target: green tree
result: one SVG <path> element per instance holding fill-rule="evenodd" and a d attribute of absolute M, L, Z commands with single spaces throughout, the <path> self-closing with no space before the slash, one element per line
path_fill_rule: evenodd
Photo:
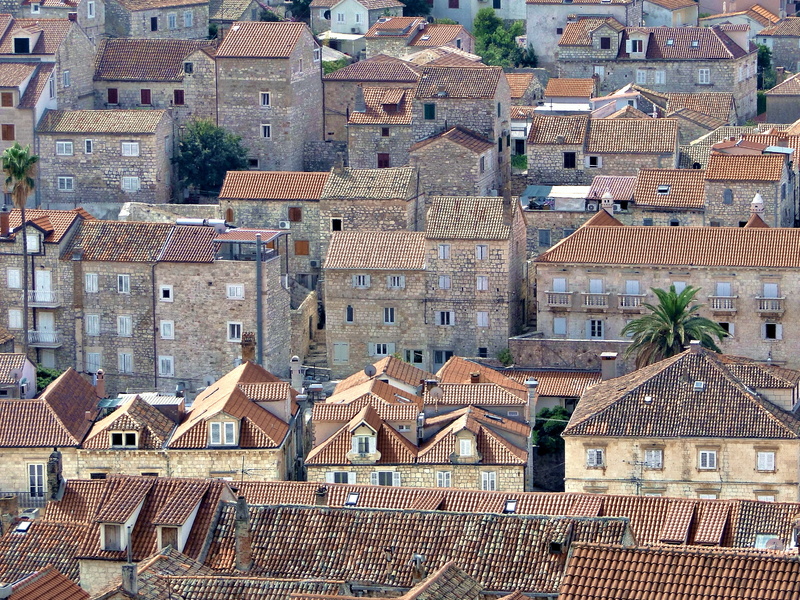
<path fill-rule="evenodd" d="M 27 200 L 34 189 L 35 185 L 34 175 L 39 157 L 30 153 L 30 146 L 23 147 L 16 141 L 12 146 L 6 149 L 2 155 L 2 165 L 5 176 L 5 191 L 11 195 L 15 206 L 21 212 L 23 257 L 23 352 L 27 357 L 28 351 L 28 298 L 29 278 L 26 209 Z"/>
<path fill-rule="evenodd" d="M 519 47 L 515 38 L 524 34 L 524 24 L 519 20 L 508 26 L 497 16 L 492 8 L 487 7 L 479 10 L 473 23 L 473 32 L 476 42 L 476 53 L 481 56 L 484 64 L 507 67 L 518 66 L 523 58 L 523 54 L 528 60 L 527 51 Z"/>
<path fill-rule="evenodd" d="M 772 60 L 772 54 L 770 48 L 765 45 L 758 45 L 757 67 L 758 77 L 758 89 L 768 90 L 776 85 L 776 73 L 773 67 Z"/>
<path fill-rule="evenodd" d="M 36 378 L 37 392 L 41 392 L 64 372 L 62 371 L 48 368 L 37 365 Z"/>
<path fill-rule="evenodd" d="M 435 24 L 452 24 L 450 25 L 458 24 L 458 22 L 452 19 L 446 18 L 437 18 L 435 19 L 434 20 Z"/>
<path fill-rule="evenodd" d="M 311 0 L 293 0 L 291 6 L 291 15 L 293 20 L 299 20 L 308 21 L 310 18 L 310 6 Z"/>
<path fill-rule="evenodd" d="M 543 409 L 537 414 L 535 423 L 533 427 L 532 436 L 533 444 L 537 446 L 537 451 L 539 455 L 555 454 L 564 451 L 564 442 L 560 435 L 566 427 L 570 418 L 570 414 L 561 406 L 549 409 L 547 408 Z"/>
<path fill-rule="evenodd" d="M 431 6 L 427 0 L 403 0 L 404 5 L 403 12 L 403 16 L 427 16 L 430 14 Z"/>
<path fill-rule="evenodd" d="M 279 14 L 267 8 L 262 8 L 259 14 L 260 21 L 265 22 L 280 22 L 284 20 Z"/>
<path fill-rule="evenodd" d="M 324 76 L 347 66 L 350 64 L 350 60 L 344 56 L 343 58 L 333 61 L 322 61 L 323 72 Z"/>
<path fill-rule="evenodd" d="M 241 142 L 241 137 L 233 134 L 207 120 L 198 120 L 189 124 L 183 137 L 179 142 L 177 155 L 174 159 L 182 184 L 202 194 L 215 194 L 219 192 L 227 171 L 246 169 L 248 152 Z"/>
<path fill-rule="evenodd" d="M 652 288 L 659 300 L 659 304 L 655 306 L 647 303 L 642 304 L 651 312 L 627 324 L 622 331 L 622 336 L 632 335 L 633 343 L 625 350 L 625 357 L 636 354 L 636 364 L 637 368 L 651 364 L 680 353 L 691 340 L 699 340 L 704 347 L 720 352 L 713 338 L 721 340 L 727 335 L 726 331 L 717 323 L 696 314 L 702 304 L 691 304 L 700 288 L 688 286 L 678 294 L 673 284 L 668 291 Z"/>

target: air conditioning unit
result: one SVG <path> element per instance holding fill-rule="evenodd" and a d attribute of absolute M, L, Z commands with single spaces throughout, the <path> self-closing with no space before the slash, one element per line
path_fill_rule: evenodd
<path fill-rule="evenodd" d="M 587 203 L 586 206 L 586 211 L 589 212 L 595 212 L 599 209 L 597 203 Z"/>
<path fill-rule="evenodd" d="M 351 29 L 351 33 L 354 34 L 361 34 L 360 27 L 354 27 L 352 28 Z"/>
<path fill-rule="evenodd" d="M 279 228 L 282 229 L 286 230 L 290 229 L 290 222 L 288 221 L 279 221 Z"/>
<path fill-rule="evenodd" d="M 319 265 L 319 261 L 315 260 L 310 260 L 309 263 L 310 267 L 315 268 L 317 268 Z"/>
<path fill-rule="evenodd" d="M 613 212 L 617 213 L 622 211 L 621 205 L 617 204 L 614 204 L 613 207 Z"/>

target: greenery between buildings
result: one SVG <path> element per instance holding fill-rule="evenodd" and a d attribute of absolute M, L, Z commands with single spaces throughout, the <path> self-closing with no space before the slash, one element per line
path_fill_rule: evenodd
<path fill-rule="evenodd" d="M 41 392 L 64 372 L 62 371 L 48 368 L 37 365 L 36 378 L 37 376 L 37 392 Z"/>
<path fill-rule="evenodd" d="M 508 25 L 496 15 L 493 8 L 487 7 L 479 10 L 473 23 L 473 32 L 476 42 L 475 52 L 482 57 L 484 63 L 488 65 L 508 67 L 537 67 L 537 58 L 530 44 L 525 50 L 517 44 L 516 38 L 525 33 L 525 24 L 521 21 L 516 21 Z"/>
<path fill-rule="evenodd" d="M 177 155 L 174 159 L 181 182 L 191 190 L 202 195 L 213 195 L 219 193 L 227 171 L 232 170 L 241 170 L 246 168 L 248 151 L 241 143 L 242 138 L 229 132 L 207 120 L 192 121 L 187 127 L 184 136 L 179 142 Z"/>
<path fill-rule="evenodd" d="M 527 170 L 527 155 L 512 155 L 511 160 L 512 168 L 517 169 L 515 170 L 523 171 Z"/>
<path fill-rule="evenodd" d="M 772 64 L 772 58 L 770 48 L 764 45 L 758 45 L 757 69 L 758 77 L 757 76 L 758 89 L 763 90 L 768 90 L 776 85 L 776 72 Z M 759 113 L 764 111 L 759 111 Z"/>
<path fill-rule="evenodd" d="M 409 17 L 410 16 L 427 16 L 430 14 L 431 6 L 428 2 L 428 0 L 403 0 L 404 7 L 403 10 L 403 16 Z"/>
<path fill-rule="evenodd" d="M 322 64 L 324 75 L 326 75 L 345 67 L 350 64 L 350 60 L 344 56 L 343 58 L 333 61 L 323 61 Z"/>
<path fill-rule="evenodd" d="M 514 362 L 514 358 L 509 348 L 504 348 L 498 352 L 497 359 L 505 366 L 511 366 Z"/>

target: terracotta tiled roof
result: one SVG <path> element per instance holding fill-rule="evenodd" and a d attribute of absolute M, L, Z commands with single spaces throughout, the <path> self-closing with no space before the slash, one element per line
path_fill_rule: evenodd
<path fill-rule="evenodd" d="M 592 217 L 582 224 L 580 228 L 597 227 L 616 227 L 623 226 L 623 224 L 604 209 L 600 208 Z"/>
<path fill-rule="evenodd" d="M 498 430 L 520 436 L 526 439 L 530 434 L 530 425 L 507 417 L 498 415 L 475 406 L 468 406 L 445 413 L 433 416 L 426 416 L 423 427 L 428 428 L 446 426 L 466 416 L 472 421 L 476 422 L 480 425 L 488 426 L 492 430 Z"/>
<path fill-rule="evenodd" d="M 406 6 L 397 0 L 356 0 L 368 10 L 379 10 L 388 8 L 403 7 Z"/>
<path fill-rule="evenodd" d="M 425 237 L 429 239 L 506 240 L 511 236 L 511 228 L 507 222 L 506 208 L 502 197 L 477 197 L 437 196 L 430 199 L 427 215 Z"/>
<path fill-rule="evenodd" d="M 632 106 L 628 105 L 621 109 L 604 118 L 611 119 L 646 119 L 651 118 L 651 116 Z"/>
<path fill-rule="evenodd" d="M 18 382 L 17 378 L 12 378 L 11 373 L 13 371 L 17 371 L 21 373 L 26 361 L 26 356 L 21 353 L 0 353 L 0 384 L 14 384 Z"/>
<path fill-rule="evenodd" d="M 646 59 L 651 60 L 698 60 L 721 59 L 734 59 L 742 57 L 750 53 L 749 48 L 742 48 L 731 39 L 718 25 L 710 27 L 678 27 L 626 28 L 620 48 L 619 58 L 631 58 L 625 50 L 625 42 L 632 31 L 637 31 L 649 34 L 649 40 L 647 44 Z"/>
<path fill-rule="evenodd" d="M 526 0 L 526 4 L 562 4 L 564 0 Z M 594 5 L 609 4 L 609 2 L 604 2 L 601 0 L 573 0 L 573 3 L 578 4 L 590 4 Z M 611 4 L 620 5 L 629 4 L 632 0 L 612 0 Z"/>
<path fill-rule="evenodd" d="M 449 98 L 486 99 L 494 98 L 503 72 L 501 67 L 436 67 L 426 66 L 421 68 L 421 77 L 416 90 L 416 98 L 420 99 L 431 98 L 437 98 L 441 94 L 445 94 Z"/>
<path fill-rule="evenodd" d="M 421 66 L 425 65 L 438 66 L 483 66 L 479 55 L 467 52 L 461 49 L 450 46 L 440 46 L 438 47 L 430 47 L 423 50 L 416 51 L 406 55 L 406 60 L 415 65 Z"/>
<path fill-rule="evenodd" d="M 555 116 L 534 114 L 528 140 L 529 144 L 583 145 L 587 135 L 589 117 L 585 115 L 561 116 Z"/>
<path fill-rule="evenodd" d="M 581 227 L 573 234 L 537 258 L 538 262 L 558 262 L 604 264 L 695 265 L 739 267 L 800 267 L 800 230 L 788 228 L 774 228 L 768 229 L 750 228 L 666 227 Z"/>
<path fill-rule="evenodd" d="M 265 229 L 238 228 L 234 228 L 218 234 L 213 239 L 218 242 L 243 242 L 256 243 L 258 235 L 261 235 L 262 243 L 268 243 L 281 236 L 288 235 L 286 231 Z"/>
<path fill-rule="evenodd" d="M 683 8 L 698 6 L 694 0 L 647 0 L 654 4 L 672 11 L 679 10 Z"/>
<path fill-rule="evenodd" d="M 329 175 L 329 172 L 292 172 L 270 171 L 228 171 L 225 178 L 219 197 L 221 199 L 264 199 L 287 200 L 318 200 Z"/>
<path fill-rule="evenodd" d="M 372 377 L 367 376 L 363 370 L 357 372 L 338 383 L 333 394 L 341 392 L 371 379 L 377 378 L 379 379 L 384 375 L 402 382 L 411 386 L 418 386 L 423 379 L 433 379 L 435 375 L 418 368 L 411 364 L 391 356 L 387 356 L 372 364 L 376 370 L 376 375 Z"/>
<path fill-rule="evenodd" d="M 739 155 L 726 155 L 711 153 L 705 175 L 708 180 L 743 181 L 779 181 L 782 176 L 786 159 L 783 154 Z"/>
<path fill-rule="evenodd" d="M 564 600 L 609 600 L 619 598 L 619 589 L 640 600 L 656 600 L 663 597 L 663 590 L 667 589 L 672 600 L 694 600 L 700 598 L 714 598 L 722 600 L 743 600 L 767 598 L 791 598 L 800 594 L 800 564 L 796 557 L 748 550 L 727 550 L 703 548 L 627 548 L 620 546 L 593 546 L 586 544 L 575 544 L 573 548 L 559 595 Z"/>
<path fill-rule="evenodd" d="M 622 201 L 629 201 L 633 199 L 633 194 L 636 182 L 636 176 L 595 176 L 592 181 L 587 199 L 600 200 L 606 192 L 610 192 L 615 200 Z"/>
<path fill-rule="evenodd" d="M 156 479 L 152 477 L 141 478 L 113 477 L 108 480 L 102 504 L 95 515 L 96 521 L 102 523 L 114 523 L 121 524 L 126 522 L 140 507 L 153 486 Z"/>
<path fill-rule="evenodd" d="M 183 81 L 183 62 L 190 53 L 202 48 L 214 49 L 214 42 L 206 40 L 146 39 L 115 38 L 101 40 L 96 59 L 94 79 L 110 81 Z"/>
<path fill-rule="evenodd" d="M 46 113 L 39 125 L 37 131 L 41 134 L 92 133 L 126 134 L 154 134 L 158 126 L 168 112 L 164 110 L 54 110 Z"/>
<path fill-rule="evenodd" d="M 65 39 L 73 25 L 72 21 L 65 19 L 23 19 L 15 18 L 7 29 L 3 28 L 5 34 L 0 41 L 0 54 L 14 54 L 13 41 L 15 34 L 21 30 L 36 31 L 41 31 L 41 35 L 29 54 L 34 55 L 55 54 Z"/>
<path fill-rule="evenodd" d="M 424 394 L 424 402 L 426 406 L 439 405 L 444 406 L 473 405 L 481 407 L 488 406 L 525 406 L 528 402 L 527 397 L 512 391 L 508 388 L 494 383 L 440 383 L 438 386 L 444 394 L 438 399 L 433 398 L 427 389 Z"/>
<path fill-rule="evenodd" d="M 471 34 L 461 25 L 447 24 L 429 24 L 424 30 L 420 31 L 408 45 L 414 47 L 435 47 L 448 44 L 459 38 L 463 40 L 467 38 L 472 38 Z"/>
<path fill-rule="evenodd" d="M 13 529 L 0 538 L 0 581 L 10 584 L 29 576 L 34 573 L 52 566 L 74 582 L 79 582 L 79 562 L 75 558 L 81 543 L 89 527 L 88 524 L 73 522 L 48 522 L 40 519 L 33 522 L 26 533 L 15 533 Z"/>
<path fill-rule="evenodd" d="M 55 67 L 55 63 L 40 63 L 34 75 L 28 85 L 19 103 L 19 108 L 35 108 L 45 90 L 48 86 L 51 75 Z"/>
<path fill-rule="evenodd" d="M 44 218 L 50 226 L 45 230 L 48 232 L 44 239 L 45 243 L 59 243 L 69 230 L 72 225 L 79 219 L 88 220 L 94 220 L 94 217 L 81 208 L 72 210 L 50 210 L 26 208 L 26 217 L 29 223 L 35 223 L 40 224 Z M 10 225 L 12 232 L 22 225 L 20 209 L 12 209 L 10 216 Z"/>
<path fill-rule="evenodd" d="M 110 431 L 138 431 L 138 448 L 143 449 L 163 449 L 175 425 L 172 421 L 157 409 L 135 395 L 131 399 L 122 404 L 119 408 L 93 425 L 83 444 L 84 448 L 111 449 Z"/>
<path fill-rule="evenodd" d="M 776 23 L 780 21 L 780 17 L 774 14 L 767 9 L 763 6 L 759 4 L 755 4 L 748 9 L 748 13 L 754 13 L 759 16 L 765 21 L 769 21 L 771 23 Z M 756 18 L 758 21 L 758 17 L 753 17 Z M 764 23 L 765 25 L 768 23 Z"/>
<path fill-rule="evenodd" d="M 595 89 L 595 80 L 591 78 L 586 79 L 570 78 L 549 78 L 544 94 L 546 98 L 551 97 L 576 97 L 589 98 L 593 96 Z"/>
<path fill-rule="evenodd" d="M 201 4 L 200 0 L 120 0 L 120 4 L 128 11 L 135 12 L 147 10 L 194 5 Z"/>
<path fill-rule="evenodd" d="M 426 22 L 423 17 L 406 17 L 391 16 L 381 18 L 371 26 L 365 35 L 366 39 L 378 39 L 388 37 L 406 37 L 411 34 L 412 29 L 417 27 L 421 24 Z"/>
<path fill-rule="evenodd" d="M 441 383 L 470 383 L 473 374 L 477 373 L 479 383 L 493 383 L 501 386 L 523 398 L 527 398 L 527 387 L 522 383 L 494 369 L 483 365 L 454 355 L 440 369 L 437 375 Z"/>
<path fill-rule="evenodd" d="M 336 5 L 336 4 L 342 0 L 312 0 L 310 7 L 315 8 L 330 8 Z"/>
<path fill-rule="evenodd" d="M 321 194 L 321 199 L 328 200 L 339 199 L 343 200 L 362 199 L 387 200 L 408 200 L 416 197 L 418 193 L 417 186 L 417 170 L 412 167 L 407 167 L 372 169 L 355 169 L 347 167 L 339 171 L 336 167 L 332 169 Z"/>
<path fill-rule="evenodd" d="M 586 148 L 587 153 L 623 153 L 666 154 L 677 152 L 677 121 L 670 119 L 590 119 Z"/>
<path fill-rule="evenodd" d="M 769 95 L 784 95 L 795 96 L 800 95 L 800 73 L 796 73 L 766 92 Z"/>
<path fill-rule="evenodd" d="M 367 392 L 349 402 L 331 402 L 315 403 L 313 407 L 313 422 L 348 422 L 366 406 L 371 405 L 377 412 L 381 419 L 385 421 L 415 421 L 420 411 L 421 399 L 412 403 L 390 403 L 371 392 Z"/>
<path fill-rule="evenodd" d="M 515 587 L 528 592 L 556 594 L 563 569 L 562 562 L 557 555 L 550 554 L 551 542 L 567 545 L 572 541 L 586 541 L 596 543 L 621 543 L 627 528 L 626 519 L 483 515 L 391 510 L 362 510 L 358 508 L 319 508 L 288 506 L 251 506 L 251 525 L 254 538 L 252 575 L 267 574 L 272 577 L 316 577 L 323 572 L 327 578 L 373 582 L 377 585 L 411 587 L 412 570 L 406 566 L 388 569 L 385 553 L 381 550 L 365 553 L 364 548 L 391 548 L 393 557 L 406 557 L 424 548 L 427 569 L 435 570 L 452 560 L 464 567 L 469 575 L 489 591 L 507 590 Z M 234 504 L 225 504 L 212 540 L 206 565 L 217 570 L 230 571 L 234 564 Z M 291 541 L 294 560 L 284 560 L 287 539 Z M 320 547 L 320 536 L 327 542 Z"/>
<path fill-rule="evenodd" d="M 634 198 L 637 205 L 676 208 L 703 208 L 705 203 L 705 171 L 697 169 L 640 169 L 637 177 L 634 193 Z"/>
<path fill-rule="evenodd" d="M 24 63 L 0 63 L 0 87 L 17 87 L 32 75 L 36 68 L 36 64 Z"/>
<path fill-rule="evenodd" d="M 381 124 L 392 125 L 397 124 L 410 125 L 412 121 L 412 112 L 413 106 L 412 101 L 413 91 L 394 88 L 382 88 L 364 87 L 363 94 L 366 110 L 362 112 L 353 110 L 349 117 L 349 124 Z"/>
<path fill-rule="evenodd" d="M 800 36 L 800 17 L 786 17 L 777 23 L 758 32 L 758 36 L 785 36 L 796 37 Z"/>
<path fill-rule="evenodd" d="M 177 225 L 173 229 L 158 260 L 162 262 L 209 263 L 213 262 L 219 245 L 214 241 L 219 237 L 214 227 L 204 226 L 193 226 Z"/>
<path fill-rule="evenodd" d="M 54 567 L 50 566 L 27 577 L 13 584 L 12 591 L 12 597 L 16 600 L 88 600 L 90 596 L 88 592 L 83 589 L 67 577 L 58 571 Z"/>
<path fill-rule="evenodd" d="M 378 372 L 375 377 L 365 379 L 341 389 L 337 386 L 333 394 L 327 398 L 325 403 L 345 404 L 350 403 L 365 397 L 384 403 L 395 405 L 421 404 L 421 398 L 415 394 L 406 391 L 382 380 L 386 373 Z"/>
<path fill-rule="evenodd" d="M 667 113 L 665 118 L 681 118 L 704 127 L 709 131 L 725 125 L 731 120 L 729 119 L 722 119 L 687 108 L 680 108 L 680 109 Z"/>
<path fill-rule="evenodd" d="M 234 22 L 217 51 L 217 58 L 288 58 L 305 30 L 308 31 L 308 26 L 301 22 L 244 22 Z"/>
<path fill-rule="evenodd" d="M 532 378 L 538 381 L 537 394 L 544 397 L 580 397 L 587 388 L 601 381 L 601 374 L 597 372 L 592 372 L 525 370 L 514 369 L 503 373 L 521 383 Z"/>
<path fill-rule="evenodd" d="M 747 222 L 744 226 L 746 228 L 769 228 L 769 225 L 757 214 L 753 212 Z"/>
<path fill-rule="evenodd" d="M 535 112 L 535 107 L 531 106 L 510 106 L 511 120 L 531 120 Z"/>
<path fill-rule="evenodd" d="M 84 221 L 70 242 L 69 248 L 63 253 L 63 258 L 71 258 L 73 251 L 79 248 L 82 252 L 82 260 L 92 261 L 139 262 L 156 262 L 175 225 L 167 223 L 121 222 L 111 221 Z"/>
<path fill-rule="evenodd" d="M 794 439 L 800 436 L 800 420 L 756 394 L 728 368 L 730 357 L 725 361 L 718 359 L 716 353 L 708 351 L 697 353 L 687 352 L 589 388 L 581 398 L 563 435 L 641 436 L 662 438 L 687 437 Z M 705 391 L 697 392 L 692 388 L 697 380 L 705 383 Z M 644 402 L 645 395 L 651 397 L 651 402 Z"/>
<path fill-rule="evenodd" d="M 494 147 L 494 143 L 471 131 L 461 127 L 454 127 L 447 130 L 415 143 L 410 147 L 409 151 L 413 152 L 432 143 L 446 140 L 459 145 L 477 154 L 481 154 L 486 152 Z"/>
<path fill-rule="evenodd" d="M 666 108 L 668 113 L 675 112 L 683 108 L 687 108 L 723 121 L 726 123 L 730 122 L 732 113 L 735 113 L 733 94 L 728 92 L 706 92 L 702 93 L 670 93 L 666 94 L 667 101 Z"/>
<path fill-rule="evenodd" d="M 334 72 L 324 76 L 325 81 L 337 81 L 393 82 L 416 83 L 420 77 L 417 66 L 403 60 L 383 55 L 378 56 L 365 60 L 356 62 Z"/>
<path fill-rule="evenodd" d="M 401 231 L 341 231 L 332 234 L 325 262 L 324 269 L 403 271 L 412 270 L 425 270 L 425 234 L 421 232 Z M 377 280 L 375 285 L 382 285 Z"/>
<path fill-rule="evenodd" d="M 580 18 L 576 21 L 568 22 L 558 44 L 560 46 L 591 46 L 592 42 L 591 34 L 596 30 L 603 25 L 609 25 L 614 31 L 621 32 L 625 26 L 613 17 L 589 17 L 587 18 Z"/>
<path fill-rule="evenodd" d="M 534 78 L 534 73 L 506 73 L 506 77 L 509 83 L 512 99 L 518 99 L 523 97 L 533 82 Z"/>
<path fill-rule="evenodd" d="M 10 341 L 14 339 L 14 336 L 8 332 L 8 330 L 4 327 L 0 325 L 0 344 Z"/>

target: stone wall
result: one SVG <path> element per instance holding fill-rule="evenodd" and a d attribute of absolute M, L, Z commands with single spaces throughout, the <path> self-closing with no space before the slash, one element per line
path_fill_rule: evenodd
<path fill-rule="evenodd" d="M 181 6 L 159 7 L 133 11 L 126 8 L 117 0 L 107 0 L 106 11 L 106 31 L 109 37 L 120 37 L 166 39 L 203 39 L 208 38 L 209 5 L 200 3 L 191 3 Z M 185 26 L 185 12 L 192 12 L 192 26 Z M 169 22 L 171 14 L 175 16 L 175 27 L 170 29 Z M 153 31 L 151 23 L 152 18 L 157 19 L 157 30 Z"/>
<path fill-rule="evenodd" d="M 602 161 L 599 167 L 586 167 L 585 160 L 589 155 L 581 145 L 535 144 L 528 144 L 528 181 L 530 185 L 552 184 L 557 185 L 590 185 L 596 175 L 636 175 L 641 168 L 676 168 L 679 154 L 677 144 L 673 153 L 665 154 L 626 153 L 614 154 L 591 154 L 599 157 Z M 564 168 L 564 156 L 565 152 L 574 152 L 576 156 L 575 169 Z"/>
<path fill-rule="evenodd" d="M 767 94 L 767 122 L 772 123 L 791 123 L 800 118 L 800 102 L 797 96 Z"/>
<path fill-rule="evenodd" d="M 302 363 L 308 354 L 310 342 L 318 327 L 319 320 L 318 297 L 316 291 L 312 291 L 306 297 L 299 307 L 291 310 L 291 342 L 290 346 L 291 350 L 291 354 L 299 356 Z"/>
<path fill-rule="evenodd" d="M 117 220 L 124 221 L 135 221 L 173 223 L 178 219 L 184 218 L 217 219 L 224 218 L 224 213 L 217 204 L 203 204 L 199 205 L 189 204 L 149 204 L 137 202 L 126 202 L 121 209 Z"/>
<path fill-rule="evenodd" d="M 303 149 L 303 171 L 328 171 L 337 164 L 340 157 L 344 165 L 349 165 L 347 142 L 336 142 L 329 140 L 324 141 L 314 140 L 310 140 L 305 142 Z"/>
<path fill-rule="evenodd" d="M 351 168 L 364 169 L 371 169 L 378 168 L 378 153 L 389 153 L 389 167 L 400 167 L 409 165 L 409 149 L 413 142 L 413 133 L 411 125 L 358 125 L 350 123 L 348 127 L 348 164 Z M 381 130 L 388 129 L 389 135 L 384 137 Z"/>
<path fill-rule="evenodd" d="M 344 81 L 325 79 L 323 83 L 324 93 L 324 132 L 326 141 L 332 141 L 347 142 L 348 136 L 347 126 L 349 114 L 354 110 L 356 89 L 366 82 Z M 399 88 L 412 90 L 416 88 L 416 82 L 382 82 L 378 85 L 382 88 Z"/>
<path fill-rule="evenodd" d="M 593 212 L 583 212 L 547 210 L 524 210 L 524 214 L 527 227 L 526 239 L 528 256 L 535 256 L 551 247 L 573 232 L 595 214 Z M 540 244 L 539 230 L 549 230 L 550 244 Z"/>
<path fill-rule="evenodd" d="M 722 226 L 740 226 L 748 221 L 752 201 L 756 193 L 760 193 L 764 201 L 764 212 L 761 216 L 766 223 L 772 227 L 791 227 L 795 225 L 794 177 L 790 177 L 789 169 L 785 169 L 781 181 L 777 182 L 762 181 L 758 182 L 726 181 L 706 181 L 706 216 L 709 222 L 714 222 Z M 725 204 L 725 190 L 730 190 L 732 194 L 732 204 Z"/>
<path fill-rule="evenodd" d="M 55 56 L 56 67 L 53 72 L 56 85 L 56 94 L 59 109 L 93 109 L 93 86 L 95 46 L 77 24 L 73 24 L 63 43 L 60 44 Z M 69 71 L 69 85 L 65 87 L 64 72 Z"/>
<path fill-rule="evenodd" d="M 758 44 L 766 43 L 771 48 L 772 54 L 772 63 L 773 67 L 784 67 L 791 72 L 796 72 L 800 66 L 800 60 L 798 57 L 798 49 L 800 46 L 800 36 L 758 36 Z"/>
<path fill-rule="evenodd" d="M 421 179 L 426 182 L 426 193 L 430 196 L 440 195 L 455 196 L 487 196 L 500 190 L 501 180 L 496 147 L 491 148 L 479 154 L 458 144 L 445 140 L 438 140 L 414 150 L 411 154 L 411 163 L 419 169 Z"/>
<path fill-rule="evenodd" d="M 91 594 L 95 594 L 106 588 L 109 584 L 109 582 L 120 578 L 123 561 L 103 560 L 79 559 L 79 574 L 80 586 L 85 590 Z"/>
<path fill-rule="evenodd" d="M 595 341 L 591 340 L 547 338 L 538 333 L 512 337 L 508 341 L 508 347 L 514 359 L 514 365 L 521 367 L 528 367 L 564 369 L 600 370 L 600 361 L 599 356 L 601 352 L 618 352 L 617 364 L 618 374 L 624 374 L 634 370 L 634 362 L 623 359 L 623 352 L 630 342 L 611 340 Z"/>

